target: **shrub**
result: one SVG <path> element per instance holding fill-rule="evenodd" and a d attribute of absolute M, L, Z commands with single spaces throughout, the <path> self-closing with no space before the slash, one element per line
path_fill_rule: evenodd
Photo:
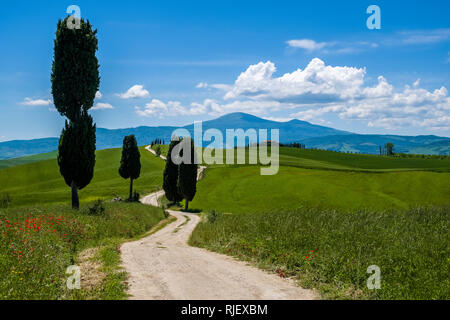
<path fill-rule="evenodd" d="M 207 216 L 208 222 L 212 224 L 216 222 L 216 220 L 222 215 L 214 210 L 212 210 Z"/>
<path fill-rule="evenodd" d="M 11 203 L 11 199 L 8 193 L 2 193 L 4 194 L 0 194 L 0 208 L 8 208 Z"/>
<path fill-rule="evenodd" d="M 156 157 L 160 157 L 161 155 L 161 147 L 158 145 L 156 148 L 155 153 L 156 151 Z"/>
<path fill-rule="evenodd" d="M 166 210 L 166 206 L 164 204 L 161 208 L 164 216 L 167 220 L 168 216 L 169 218 L 169 214 Z"/>
<path fill-rule="evenodd" d="M 104 205 L 102 200 L 97 200 L 92 207 L 89 208 L 89 215 L 98 215 L 96 216 L 104 215 L 105 211 Z"/>

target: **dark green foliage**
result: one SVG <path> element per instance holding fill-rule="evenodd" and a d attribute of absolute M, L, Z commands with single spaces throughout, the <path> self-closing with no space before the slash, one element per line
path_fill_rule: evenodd
<path fill-rule="evenodd" d="M 140 194 L 138 192 L 134 191 L 131 198 L 128 199 L 127 202 L 135 203 L 140 202 Z"/>
<path fill-rule="evenodd" d="M 60 138 L 58 150 L 58 163 L 60 168 L 60 172 L 68 186 L 72 187 L 72 204 L 75 209 L 79 207 L 77 190 L 82 190 L 91 182 L 94 173 L 96 140 L 96 127 L 91 116 L 83 112 L 80 119 L 76 122 L 66 122 Z"/>
<path fill-rule="evenodd" d="M 161 155 L 161 148 L 159 144 L 156 148 L 156 151 L 155 152 L 157 157 L 160 157 Z"/>
<path fill-rule="evenodd" d="M 54 56 L 51 79 L 54 104 L 57 110 L 71 121 L 75 121 L 81 116 L 82 111 L 87 112 L 93 105 L 96 93 L 99 88 L 100 79 L 99 72 L 99 65 L 96 56 L 96 52 L 98 48 L 98 41 L 96 37 L 97 30 L 93 30 L 89 22 L 81 19 L 81 29 L 71 29 L 67 28 L 67 17 L 64 21 L 59 20 L 57 25 L 56 38 L 54 42 Z"/>
<path fill-rule="evenodd" d="M 59 20 L 57 25 L 56 38 L 54 42 L 54 56 L 51 79 L 54 104 L 59 113 L 69 119 L 66 123 L 60 138 L 58 152 L 58 163 L 66 184 L 72 188 L 72 208 L 79 209 L 78 190 L 82 189 L 89 184 L 93 177 L 95 159 L 96 127 L 87 111 L 93 106 L 95 95 L 98 90 L 100 81 L 98 61 L 96 57 L 96 52 L 98 48 L 97 31 L 92 29 L 90 23 L 80 19 L 80 29 L 68 29 L 67 24 L 68 17 L 64 21 Z"/>
<path fill-rule="evenodd" d="M 89 208 L 89 215 L 93 215 L 100 216 L 105 214 L 105 208 L 102 200 L 97 200 L 92 207 Z"/>
<path fill-rule="evenodd" d="M 183 151 L 186 147 L 186 144 L 188 144 L 187 148 L 191 148 L 191 157 L 187 163 L 183 162 L 179 165 L 178 170 L 178 180 L 177 184 L 179 193 L 185 201 L 185 211 L 188 211 L 189 201 L 192 201 L 194 199 L 196 192 L 197 179 L 198 171 L 198 166 L 196 162 L 196 153 L 193 140 L 187 138 L 180 141 L 185 147 L 181 149 L 181 157 Z"/>
<path fill-rule="evenodd" d="M 177 188 L 178 176 L 178 165 L 174 164 L 171 157 L 172 153 L 174 147 L 180 143 L 180 140 L 175 140 L 170 143 L 167 158 L 166 165 L 163 176 L 163 188 L 166 194 L 166 198 L 170 201 L 174 203 L 180 202 L 183 198 L 179 193 Z"/>
<path fill-rule="evenodd" d="M 136 139 L 134 135 L 130 135 L 125 137 L 123 142 L 122 156 L 119 171 L 119 173 L 123 179 L 130 179 L 130 187 L 129 200 L 133 199 L 132 193 L 133 191 L 133 181 L 139 178 L 141 170 L 141 164 L 140 159 L 141 157 Z"/>
<path fill-rule="evenodd" d="M 0 208 L 8 208 L 11 202 L 11 199 L 9 194 L 7 193 L 4 193 L 0 194 Z"/>
<path fill-rule="evenodd" d="M 221 216 L 221 213 L 218 212 L 214 210 L 212 210 L 207 216 L 208 222 L 211 223 L 215 223 L 217 219 Z"/>
<path fill-rule="evenodd" d="M 391 156 L 395 155 L 394 154 L 394 144 L 390 143 L 388 143 L 385 145 L 386 155 Z"/>

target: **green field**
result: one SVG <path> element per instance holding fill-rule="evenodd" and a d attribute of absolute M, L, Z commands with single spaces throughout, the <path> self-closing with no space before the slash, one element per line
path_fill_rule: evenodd
<path fill-rule="evenodd" d="M 70 188 L 66 186 L 60 174 L 57 162 L 51 154 L 33 156 L 33 160 L 50 158 L 54 159 L 24 164 L 19 161 L 10 161 L 11 167 L 0 170 L 0 195 L 8 194 L 12 200 L 10 208 L 0 208 L 0 232 L 2 239 L 0 247 L 0 271 L 2 276 L 0 283 L 0 299 L 125 299 L 126 276 L 120 268 L 120 253 L 118 249 L 122 242 L 144 234 L 165 217 L 161 209 L 148 206 L 137 203 L 111 202 L 114 197 L 121 196 L 125 199 L 129 189 L 129 181 L 121 178 L 118 172 L 121 154 L 119 149 L 97 151 L 94 178 L 89 186 L 80 192 L 81 207 L 80 211 L 73 211 L 70 206 Z M 92 263 L 99 264 L 104 277 L 94 288 L 84 288 L 80 291 L 68 291 L 65 284 L 67 277 L 65 273 L 67 266 L 81 263 L 79 255 L 86 248 L 96 248 L 97 252 L 92 258 Z M 150 193 L 161 188 L 164 163 L 141 147 L 141 159 L 142 167 L 141 176 L 134 184 L 136 190 L 142 194 Z M 104 199 L 104 213 L 91 214 L 90 209 L 96 199 Z"/>
<path fill-rule="evenodd" d="M 371 155 L 343 153 L 319 150 L 288 148 L 280 148 L 280 164 L 282 165 L 309 168 L 332 169 L 343 170 L 370 171 L 415 170 L 428 170 L 450 172 L 450 157 L 434 158 L 430 159 L 416 158 L 407 158 Z"/>
<path fill-rule="evenodd" d="M 8 168 L 0 170 L 0 194 L 4 193 L 8 193 L 12 200 L 12 206 L 20 206 L 33 204 L 65 203 L 70 200 L 70 189 L 65 183 L 63 178 L 60 174 L 58 165 L 56 160 L 46 160 L 25 165 Z M 111 199 L 117 196 L 126 197 L 130 183 L 119 176 L 118 170 L 120 163 L 121 153 L 121 149 L 111 149 L 107 150 L 97 151 L 96 162 L 94 177 L 89 186 L 80 191 L 80 202 L 88 202 L 100 199 Z M 164 167 L 164 163 L 142 148 L 141 149 L 141 160 L 142 166 L 141 177 L 134 182 L 134 187 L 139 193 L 144 194 L 160 189 L 162 184 L 162 171 Z"/>
<path fill-rule="evenodd" d="M 450 204 L 450 173 L 426 172 L 422 171 L 377 173 L 307 169 L 293 167 L 281 166 L 278 174 L 273 176 L 261 176 L 259 167 L 254 166 L 225 167 L 209 168 L 206 173 L 206 177 L 197 186 L 198 191 L 195 199 L 191 203 L 191 208 L 205 211 L 216 210 L 223 212 L 254 212 L 296 209 L 306 207 L 316 207 L 326 209 L 349 209 L 366 208 L 375 209 L 406 208 L 422 205 L 441 205 Z"/>
<path fill-rule="evenodd" d="M 36 162 L 43 161 L 43 160 L 56 159 L 57 155 L 56 151 L 53 152 L 41 154 L 25 157 L 6 160 L 0 160 L 0 169 L 23 165 Z"/>
<path fill-rule="evenodd" d="M 191 205 L 191 209 L 202 211 L 205 218 L 195 231 L 190 241 L 192 245 L 231 255 L 258 265 L 281 276 L 295 276 L 302 286 L 317 288 L 325 298 L 376 299 L 450 299 L 450 284 L 448 279 L 450 255 L 449 248 L 450 164 L 449 159 L 398 158 L 339 153 L 324 151 L 280 148 L 280 172 L 274 176 L 260 176 L 260 166 L 236 165 L 213 165 L 208 167 L 203 180 L 198 183 L 196 196 Z M 80 213 L 69 210 L 70 188 L 66 186 L 54 159 L 24 164 L 16 161 L 15 166 L 0 170 L 0 194 L 8 193 L 12 199 L 11 209 L 0 209 L 1 228 L 5 226 L 5 221 L 25 223 L 29 213 L 50 216 L 68 216 L 68 223 L 56 229 L 56 236 L 47 231 L 46 237 L 31 238 L 32 246 L 42 247 L 40 254 L 44 255 L 56 248 L 51 265 L 32 254 L 22 268 L 16 269 L 17 256 L 11 258 L 11 247 L 3 246 L 0 253 L 2 257 L 1 272 L 7 275 L 0 286 L 0 294 L 6 298 L 124 298 L 124 275 L 118 267 L 120 260 L 116 247 L 123 241 L 144 233 L 164 217 L 161 210 L 137 204 L 115 203 L 105 202 L 106 212 L 104 216 L 90 216 L 88 212 L 93 200 L 102 199 L 109 200 L 117 196 L 127 197 L 129 182 L 121 178 L 118 173 L 121 153 L 119 149 L 98 151 L 94 179 L 88 187 L 79 193 L 83 204 Z M 92 247 L 102 248 L 97 258 L 104 266 L 107 276 L 95 293 L 83 291 L 77 295 L 66 291 L 62 283 L 64 268 L 75 260 L 82 249 Z M 135 183 L 137 191 L 144 194 L 161 189 L 164 161 L 141 148 L 142 175 Z M 382 271 L 382 290 L 369 291 L 365 286 L 367 266 L 377 264 Z M 30 265 L 39 265 L 42 270 L 36 275 L 22 276 Z M 78 242 L 75 247 L 64 242 L 65 233 Z M 39 277 L 58 281 L 42 286 Z M 13 293 L 7 291 L 12 285 L 18 290 Z M 167 153 L 167 146 L 163 146 L 162 153 Z M 219 213 L 211 216 L 213 210 Z M 25 246 L 23 252 L 31 248 Z"/>
<path fill-rule="evenodd" d="M 0 209 L 0 299 L 28 300 L 43 299 L 59 300 L 64 299 L 125 299 L 126 275 L 120 268 L 120 253 L 118 249 L 123 241 L 144 234 L 165 217 L 160 209 L 136 203 L 109 203 L 104 204 L 105 210 L 103 214 L 91 215 L 89 209 L 93 205 L 83 204 L 79 211 L 73 211 L 70 205 L 35 205 L 24 207 Z M 104 275 L 94 288 L 82 288 L 83 290 L 68 290 L 66 286 L 66 268 L 71 265 L 80 265 L 79 253 L 88 248 L 99 248 L 91 262 L 101 266 L 100 270 Z"/>
<path fill-rule="evenodd" d="M 340 212 L 332 210 L 302 209 L 283 212 L 278 210 L 272 212 L 256 213 L 218 214 L 215 219 L 207 218 L 196 228 L 190 240 L 190 244 L 233 256 L 239 259 L 251 262 L 283 277 L 294 277 L 304 287 L 317 289 L 326 299 L 450 299 L 450 248 L 449 243 L 450 219 L 449 215 L 450 207 L 442 207 L 397 211 L 354 210 Z M 371 290 L 367 289 L 367 268 L 376 264 L 381 270 L 381 290 Z"/>
<path fill-rule="evenodd" d="M 282 148 L 280 156 L 280 172 L 274 176 L 261 176 L 258 166 L 211 166 L 206 172 L 205 178 L 199 182 L 197 196 L 191 203 L 191 209 L 206 212 L 204 220 L 195 231 L 190 241 L 192 245 L 231 255 L 254 263 L 281 276 L 294 276 L 303 286 L 318 289 L 324 298 L 343 299 L 450 299 L 450 284 L 447 276 L 450 270 L 450 220 L 448 215 L 450 210 L 450 176 L 448 159 L 395 158 L 336 153 L 316 150 L 303 150 Z M 371 265 L 380 266 L 382 275 L 382 289 L 373 291 L 366 289 L 367 269 Z M 219 212 L 213 216 L 212 211 Z"/>

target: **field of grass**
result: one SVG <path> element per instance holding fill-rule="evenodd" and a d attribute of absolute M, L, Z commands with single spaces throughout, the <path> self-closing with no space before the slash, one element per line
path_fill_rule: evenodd
<path fill-rule="evenodd" d="M 70 200 L 70 189 L 65 183 L 59 172 L 58 162 L 54 159 L 0 170 L 0 194 L 8 193 L 12 200 L 12 206 L 22 206 L 32 204 L 64 203 Z M 79 192 L 81 202 L 90 202 L 99 199 L 111 199 L 117 196 L 128 197 L 129 182 L 120 177 L 118 170 L 120 164 L 121 152 L 120 148 L 107 150 L 97 151 L 95 171 L 93 179 L 89 186 Z M 160 189 L 162 184 L 162 172 L 164 168 L 164 162 L 154 156 L 141 147 L 141 177 L 133 183 L 137 192 L 144 194 Z"/>
<path fill-rule="evenodd" d="M 442 173 L 421 171 L 377 173 L 306 169 L 285 166 L 281 166 L 278 174 L 273 176 L 261 176 L 259 167 L 254 166 L 225 167 L 209 168 L 206 172 L 205 178 L 197 184 L 197 195 L 190 205 L 192 209 L 199 209 L 204 211 L 217 210 L 231 213 L 293 210 L 306 207 L 315 207 L 323 209 L 359 209 L 363 208 L 383 210 L 393 208 L 406 209 L 410 207 L 426 205 L 450 205 L 450 173 Z"/>
<path fill-rule="evenodd" d="M 123 242 L 144 234 L 165 217 L 161 209 L 155 208 L 137 203 L 109 202 L 115 196 L 128 197 L 129 181 L 121 178 L 118 173 L 121 154 L 121 149 L 111 149 L 97 152 L 94 178 L 89 186 L 80 192 L 81 207 L 80 211 L 73 211 L 70 206 L 70 188 L 66 186 L 60 172 L 53 153 L 26 158 L 27 165 L 19 159 L 11 160 L 8 168 L 0 169 L 0 195 L 8 194 L 12 201 L 8 209 L 0 209 L 0 271 L 2 275 L 0 282 L 0 299 L 125 299 L 126 275 L 120 267 L 120 254 L 118 249 Z M 141 176 L 134 184 L 135 189 L 143 195 L 161 188 L 164 163 L 141 147 L 141 159 L 142 167 Z M 95 286 L 72 291 L 66 288 L 66 267 L 79 264 L 100 265 L 98 282 Z M 96 199 L 105 199 L 105 213 L 96 215 L 90 214 L 90 209 Z M 86 250 L 94 252 L 87 262 L 80 258 Z"/>
<path fill-rule="evenodd" d="M 0 272 L 1 276 L 0 287 L 0 299 L 125 299 L 126 276 L 119 267 L 120 259 L 118 248 L 123 241 L 142 235 L 165 217 L 161 209 L 143 205 L 138 203 L 105 203 L 105 213 L 97 215 L 89 215 L 91 205 L 83 204 L 79 212 L 73 211 L 69 205 L 35 205 L 27 207 L 0 209 Z M 78 255 L 83 249 L 98 247 L 93 263 L 101 263 L 101 271 L 104 275 L 98 285 L 90 289 L 69 291 L 66 286 L 66 281 L 69 276 L 64 273 L 69 265 L 78 265 Z M 82 277 L 90 275 L 82 274 Z"/>
<path fill-rule="evenodd" d="M 282 148 L 280 154 L 280 172 L 274 176 L 261 176 L 259 166 L 245 166 L 215 165 L 208 168 L 204 179 L 197 184 L 197 196 L 191 203 L 191 209 L 205 212 L 203 221 L 196 229 L 190 241 L 192 245 L 231 255 L 254 263 L 281 276 L 295 276 L 303 286 L 317 288 L 325 298 L 343 299 L 450 299 L 450 285 L 448 274 L 450 270 L 449 220 L 450 202 L 450 176 L 448 159 L 397 158 L 336 153 L 323 151 Z M 382 290 L 368 290 L 366 284 L 368 278 L 367 269 L 371 264 L 381 267 Z M 211 211 L 221 212 L 211 219 Z"/>
<path fill-rule="evenodd" d="M 23 165 L 36 162 L 43 161 L 43 160 L 56 159 L 57 155 L 56 151 L 53 152 L 41 154 L 25 157 L 6 160 L 0 160 L 0 169 Z"/>
<path fill-rule="evenodd" d="M 264 213 L 255 213 L 217 214 L 213 220 L 211 214 L 195 230 L 190 240 L 190 244 L 237 257 L 256 264 L 283 277 L 295 277 L 303 287 L 319 289 L 324 298 L 339 299 L 450 299 L 450 255 L 449 236 L 450 226 L 449 207 L 416 209 L 404 211 L 387 211 L 363 210 L 343 211 L 308 209 L 302 209 L 283 212 L 278 210 Z M 367 270 L 370 265 L 379 266 L 381 273 L 381 290 L 371 290 L 367 289 L 367 281 L 370 275 Z"/>
<path fill-rule="evenodd" d="M 450 157 L 434 157 L 429 159 L 417 157 L 395 157 L 371 155 L 344 153 L 320 150 L 304 149 L 280 147 L 280 165 L 285 166 L 297 167 L 311 169 L 337 170 L 348 171 L 361 171 L 378 172 L 401 171 L 425 171 L 450 172 Z M 167 155 L 168 149 L 168 145 L 160 145 L 162 155 Z M 245 151 L 246 155 L 246 160 L 248 163 L 248 147 Z M 236 161 L 238 150 L 235 150 L 235 164 Z M 157 145 L 151 147 L 155 150 Z M 213 167 L 221 166 L 223 165 L 213 165 Z"/>
<path fill-rule="evenodd" d="M 280 165 L 310 168 L 349 170 L 380 171 L 404 170 L 421 170 L 450 172 L 450 157 L 428 159 L 416 158 L 407 158 L 383 156 L 358 154 L 351 154 L 328 151 L 291 148 L 282 147 L 280 150 Z"/>
<path fill-rule="evenodd" d="M 398 158 L 347 154 L 324 151 L 280 148 L 280 174 L 273 176 L 261 176 L 259 166 L 210 165 L 203 180 L 197 184 L 197 194 L 190 207 L 205 212 L 205 219 L 193 233 L 191 244 L 253 262 L 282 276 L 295 276 L 303 286 L 317 288 L 327 298 L 412 299 L 450 299 L 450 285 L 448 277 L 450 265 L 449 239 L 450 181 L 450 159 Z M 54 159 L 0 169 L 0 195 L 8 193 L 13 201 L 9 209 L 0 209 L 0 235 L 4 235 L 0 247 L 0 271 L 4 275 L 0 282 L 0 299 L 79 299 L 123 299 L 126 275 L 119 269 L 120 257 L 117 248 L 124 241 L 143 234 L 165 217 L 161 210 L 137 204 L 106 202 L 106 214 L 98 216 L 88 215 L 92 201 L 99 199 L 109 200 L 117 196 L 127 197 L 129 183 L 117 174 L 122 152 L 118 149 L 98 151 L 94 180 L 80 194 L 82 208 L 79 213 L 70 210 L 70 188 L 66 186 Z M 68 291 L 65 287 L 66 267 L 79 262 L 79 255 L 85 248 L 99 248 L 93 260 L 102 263 L 105 277 L 95 291 Z M 161 189 L 164 161 L 141 148 L 142 173 L 134 186 L 141 195 Z M 369 265 L 379 265 L 382 275 L 382 290 L 370 291 L 365 285 L 367 278 L 366 270 Z M 208 213 L 213 210 L 220 212 L 213 220 Z M 167 153 L 168 146 L 162 146 L 162 155 Z"/>

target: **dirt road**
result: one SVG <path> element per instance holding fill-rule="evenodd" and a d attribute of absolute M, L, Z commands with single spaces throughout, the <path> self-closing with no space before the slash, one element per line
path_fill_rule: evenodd
<path fill-rule="evenodd" d="M 293 280 L 280 278 L 228 256 L 189 246 L 187 241 L 200 220 L 198 215 L 174 211 L 168 212 L 178 220 L 154 234 L 139 241 L 126 243 L 121 248 L 123 266 L 129 275 L 129 292 L 131 299 L 146 300 L 212 300 L 246 300 L 305 299 L 316 299 L 317 295 L 312 291 L 297 287 Z M 146 197 L 141 202 L 151 205 L 158 206 L 158 198 L 165 194 L 161 190 Z"/>
<path fill-rule="evenodd" d="M 129 282 L 131 299 L 148 300 L 146 299 L 169 300 L 177 299 L 186 300 L 205 300 L 212 299 L 222 300 L 241 299 L 254 300 L 265 299 L 269 300 L 278 299 L 313 299 L 317 298 L 313 292 L 296 286 L 292 280 L 287 280 L 253 267 L 227 256 L 218 254 L 199 248 L 190 247 L 187 242 L 192 232 L 200 220 L 197 215 L 187 214 L 181 212 L 169 211 L 170 214 L 177 218 L 175 222 L 151 236 L 139 241 L 124 244 L 121 249 L 123 265 L 130 275 Z"/>

